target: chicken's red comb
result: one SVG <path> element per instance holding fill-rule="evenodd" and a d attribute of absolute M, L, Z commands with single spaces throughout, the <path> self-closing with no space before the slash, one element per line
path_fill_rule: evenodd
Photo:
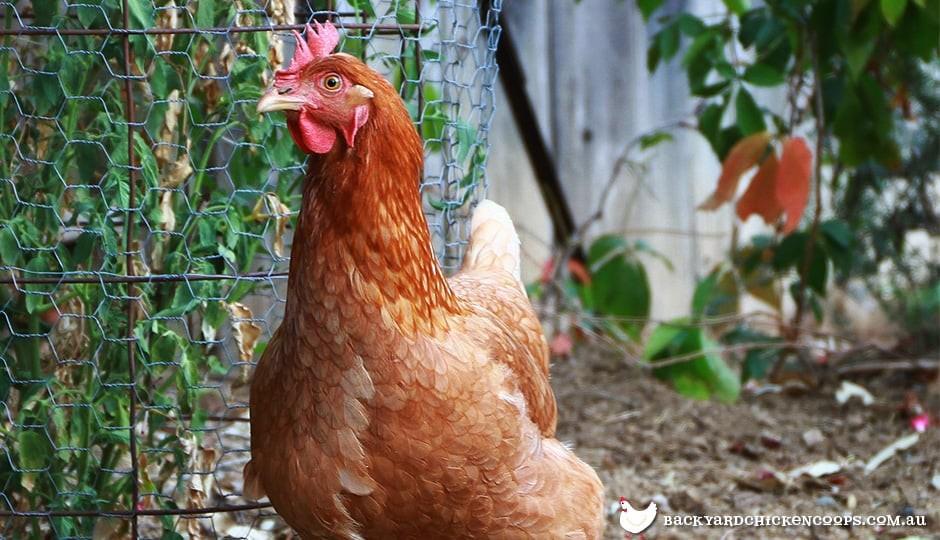
<path fill-rule="evenodd" d="M 625 497 L 621 496 L 620 498 L 620 502 L 622 503 L 627 501 L 627 499 Z"/>
<path fill-rule="evenodd" d="M 338 31 L 332 23 L 328 22 L 322 24 L 314 20 L 314 26 L 306 24 L 306 42 L 297 31 L 293 31 L 296 41 L 295 51 L 289 67 L 285 70 L 280 70 L 285 73 L 296 73 L 309 62 L 329 55 L 337 45 L 339 41 Z"/>

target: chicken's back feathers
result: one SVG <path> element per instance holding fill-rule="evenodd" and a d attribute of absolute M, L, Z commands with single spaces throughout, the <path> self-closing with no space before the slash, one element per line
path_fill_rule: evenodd
<path fill-rule="evenodd" d="M 549 381 L 549 351 L 538 321 L 527 298 L 512 275 L 500 268 L 465 269 L 449 279 L 450 286 L 459 299 L 473 310 L 475 316 L 493 322 L 493 331 L 487 334 L 486 343 L 482 344 L 489 352 L 490 358 L 507 366 L 515 375 L 518 387 L 526 401 L 528 416 L 538 427 L 544 436 L 554 436 L 556 421 L 556 404 Z"/>
<path fill-rule="evenodd" d="M 470 270 L 489 268 L 495 268 L 502 269 L 510 273 L 521 285 L 521 271 L 520 242 L 511 219 L 503 207 L 489 200 L 483 200 L 477 206 L 472 216 L 469 246 L 464 258 L 463 269 Z"/>
<path fill-rule="evenodd" d="M 480 317 L 494 322 L 497 329 L 485 345 L 493 359 L 508 366 L 517 378 L 519 390 L 526 399 L 528 415 L 545 436 L 554 436 L 556 421 L 556 404 L 549 382 L 549 350 L 538 320 L 524 291 L 520 274 L 520 242 L 510 217 L 504 208 L 490 200 L 483 200 L 476 208 L 472 218 L 469 245 L 461 272 L 450 279 L 449 284 L 456 295 Z"/>

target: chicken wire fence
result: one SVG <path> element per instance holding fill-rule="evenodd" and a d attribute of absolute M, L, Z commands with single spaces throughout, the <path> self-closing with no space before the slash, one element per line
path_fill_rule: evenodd
<path fill-rule="evenodd" d="M 397 86 L 425 140 L 426 168 L 421 188 L 436 250 L 446 270 L 456 269 L 467 232 L 469 208 L 485 188 L 487 133 L 493 109 L 498 0 L 481 6 L 474 0 L 348 0 L 344 2 L 288 0 L 89 0 L 81 1 L 0 2 L 0 398 L 0 538 L 179 538 L 183 537 L 272 538 L 288 534 L 268 504 L 242 498 L 241 469 L 249 457 L 247 390 L 252 367 L 277 325 L 283 308 L 290 241 L 289 219 L 298 207 L 304 164 L 278 115 L 258 117 L 254 106 L 272 76 L 271 67 L 290 59 L 294 40 L 289 32 L 312 20 L 332 20 L 344 35 L 340 48 L 369 62 Z"/>

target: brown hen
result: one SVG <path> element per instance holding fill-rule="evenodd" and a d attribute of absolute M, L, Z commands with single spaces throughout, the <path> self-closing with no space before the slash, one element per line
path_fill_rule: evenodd
<path fill-rule="evenodd" d="M 268 496 L 279 514 L 304 538 L 373 539 L 410 538 L 599 538 L 602 530 L 602 487 L 594 471 L 555 439 L 556 405 L 548 380 L 548 350 L 538 321 L 519 281 L 519 242 L 506 211 L 484 200 L 473 214 L 469 251 L 460 274 L 446 280 L 433 253 L 417 189 L 423 166 L 423 145 L 397 92 L 377 73 L 350 55 L 330 54 L 339 38 L 331 24 L 307 29 L 307 43 L 300 39 L 290 68 L 277 72 L 274 86 L 258 103 L 259 112 L 285 110 L 293 140 L 311 156 L 292 251 L 285 317 L 259 363 L 251 387 L 251 460 L 245 469 L 246 495 Z"/>

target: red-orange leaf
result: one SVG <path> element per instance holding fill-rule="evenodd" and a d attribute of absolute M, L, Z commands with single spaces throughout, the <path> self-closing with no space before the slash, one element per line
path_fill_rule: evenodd
<path fill-rule="evenodd" d="M 804 138 L 789 138 L 784 141 L 780 162 L 777 169 L 775 192 L 777 200 L 786 214 L 786 222 L 783 229 L 783 234 L 788 234 L 797 228 L 807 204 L 809 195 L 812 163 L 813 156 Z"/>
<path fill-rule="evenodd" d="M 587 284 L 591 283 L 591 277 L 589 272 L 583 263 L 576 259 L 569 259 L 568 264 L 568 268 L 569 272 L 575 280 L 580 283 Z"/>
<path fill-rule="evenodd" d="M 766 132 L 759 132 L 746 137 L 737 142 L 729 152 L 723 164 L 722 171 L 716 190 L 709 198 L 698 207 L 702 210 L 714 210 L 732 199 L 736 192 L 740 178 L 747 170 L 756 165 L 764 153 L 770 140 L 770 134 Z"/>
<path fill-rule="evenodd" d="M 777 221 L 784 211 L 777 199 L 775 186 L 778 163 L 775 153 L 771 153 L 764 161 L 745 192 L 739 200 L 736 207 L 737 214 L 742 221 L 754 214 L 760 215 L 767 224 L 772 225 Z"/>

